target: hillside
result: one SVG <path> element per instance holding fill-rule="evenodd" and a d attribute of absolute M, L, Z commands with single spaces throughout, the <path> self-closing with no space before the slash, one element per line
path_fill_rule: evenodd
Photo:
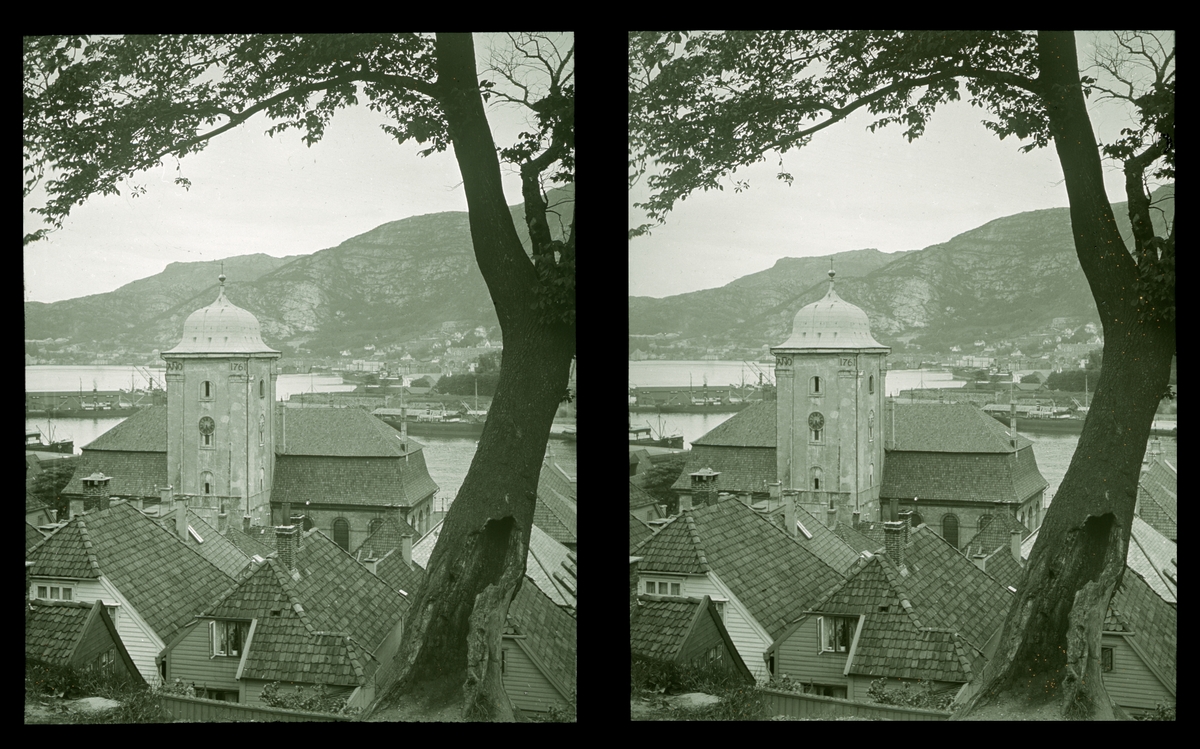
<path fill-rule="evenodd" d="M 864 309 L 869 315 L 873 333 L 880 342 L 902 351 L 907 343 L 924 350 L 945 351 L 951 346 L 969 346 L 975 339 L 1012 338 L 1044 327 L 1058 316 L 1083 322 L 1098 321 L 1095 305 L 1074 251 L 1068 208 L 1054 208 L 1000 218 L 923 250 L 889 255 L 871 249 L 834 254 L 838 295 Z M 787 339 L 796 311 L 826 294 L 829 256 L 814 258 L 783 258 L 771 269 L 737 279 L 723 287 L 658 299 L 630 297 L 630 333 L 636 335 L 672 334 L 687 358 L 699 347 L 745 355 Z M 1123 238 L 1131 238 L 1125 203 L 1113 204 Z M 1162 202 L 1167 222 L 1173 217 L 1174 200 Z M 1173 195 L 1173 186 L 1156 191 L 1155 200 Z M 1163 216 L 1155 215 L 1156 226 L 1161 230 Z"/>
<path fill-rule="evenodd" d="M 258 254 L 224 259 L 228 299 L 258 316 L 267 343 L 284 351 L 305 349 L 318 356 L 366 344 L 387 345 L 414 339 L 439 329 L 443 322 L 458 321 L 466 325 L 491 327 L 498 324 L 487 289 L 474 258 L 467 212 L 447 212 L 417 216 L 385 224 L 314 254 L 276 258 Z M 99 355 L 167 349 L 176 344 L 186 316 L 216 299 L 220 261 L 170 264 L 163 272 L 108 293 L 51 303 L 25 303 L 26 339 L 64 338 Z M 566 226 L 573 214 L 573 187 L 551 191 L 551 205 L 558 203 Z M 528 249 L 522 204 L 510 207 L 519 235 Z M 560 226 L 552 220 L 552 231 L 561 238 Z"/>

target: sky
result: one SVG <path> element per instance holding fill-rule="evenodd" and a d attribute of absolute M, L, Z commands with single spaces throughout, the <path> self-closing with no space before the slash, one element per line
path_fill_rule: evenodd
<path fill-rule="evenodd" d="M 399 145 L 378 127 L 388 119 L 360 105 L 336 112 L 321 142 L 308 149 L 297 130 L 266 137 L 269 120 L 262 114 L 211 140 L 205 150 L 178 161 L 179 173 L 193 182 L 189 191 L 173 184 L 177 162 L 167 159 L 162 170 L 138 176 L 148 189 L 146 196 L 94 196 L 72 210 L 62 229 L 24 249 L 24 301 L 49 302 L 106 292 L 162 271 L 168 263 L 212 260 L 253 253 L 281 256 L 314 253 L 388 222 L 422 214 L 468 209 L 452 149 L 423 158 L 416 154 L 423 147 L 413 142 Z M 513 105 L 497 106 L 494 99 L 486 111 L 497 145 L 511 144 L 524 126 L 524 114 Z M 519 178 L 513 168 L 502 165 L 505 196 L 510 205 L 522 202 Z M 27 210 L 45 199 L 37 192 L 25 201 L 25 233 L 42 226 Z M 487 62 L 487 39 L 476 36 L 476 58 L 480 67 Z"/>
<path fill-rule="evenodd" d="M 662 297 L 724 285 L 737 278 L 772 267 L 779 258 L 821 256 L 869 247 L 885 252 L 924 249 L 1000 217 L 1028 211 L 1069 205 L 1054 145 L 1025 154 L 1018 151 L 1022 143 L 1011 137 L 1002 141 L 980 124 L 986 113 L 962 101 L 938 108 L 922 137 L 909 144 L 895 125 L 871 133 L 865 128 L 874 119 L 862 111 L 814 136 L 810 144 L 785 156 L 782 167 L 795 178 L 791 187 L 776 179 L 778 156 L 737 173 L 737 180 L 748 179 L 751 189 L 736 194 L 728 183 L 724 191 L 697 192 L 678 204 L 653 234 L 629 242 L 629 295 Z M 1130 120 L 1126 109 L 1113 103 L 1097 103 L 1093 95 L 1089 108 L 1098 139 L 1112 141 Z M 1105 185 L 1111 203 L 1125 201 L 1122 174 L 1112 162 L 1105 162 Z M 630 226 L 644 224 L 644 217 L 632 205 L 650 194 L 639 184 L 630 194 Z M 1081 63 L 1091 59 L 1095 34 L 1076 34 Z"/>

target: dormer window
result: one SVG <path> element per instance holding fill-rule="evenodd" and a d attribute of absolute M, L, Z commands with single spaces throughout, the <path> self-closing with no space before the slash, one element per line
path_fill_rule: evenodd
<path fill-rule="evenodd" d="M 817 621 L 818 629 L 819 648 L 821 652 L 848 652 L 857 618 L 845 617 L 819 616 Z"/>
<path fill-rule="evenodd" d="M 212 657 L 222 656 L 237 657 L 241 656 L 244 644 L 249 632 L 249 623 L 237 621 L 210 621 L 210 633 L 211 653 Z"/>

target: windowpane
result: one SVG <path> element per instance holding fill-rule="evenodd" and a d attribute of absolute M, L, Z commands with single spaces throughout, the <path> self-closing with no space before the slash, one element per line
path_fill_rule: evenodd
<path fill-rule="evenodd" d="M 45 586 L 38 586 L 37 591 L 38 589 L 37 597 L 40 599 L 48 599 L 48 588 Z"/>
<path fill-rule="evenodd" d="M 667 583 L 663 582 L 658 582 L 658 593 L 661 595 L 668 595 L 668 587 Z"/>
<path fill-rule="evenodd" d="M 676 596 L 681 595 L 680 589 L 680 583 L 671 583 L 671 595 Z"/>
<path fill-rule="evenodd" d="M 63 588 L 62 592 L 63 594 L 63 600 L 69 601 L 72 600 L 72 592 L 70 588 Z"/>
<path fill-rule="evenodd" d="M 646 593 L 651 595 L 655 594 L 656 589 L 654 582 L 646 582 Z"/>
<path fill-rule="evenodd" d="M 54 600 L 60 599 L 60 588 L 56 587 L 50 587 L 50 598 Z"/>
<path fill-rule="evenodd" d="M 1111 672 L 1113 669 L 1113 648 L 1102 648 L 1102 671 L 1107 672 Z"/>

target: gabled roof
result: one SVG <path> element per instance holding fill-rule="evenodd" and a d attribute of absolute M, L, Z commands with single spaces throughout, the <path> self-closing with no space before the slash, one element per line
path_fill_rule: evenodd
<path fill-rule="evenodd" d="M 1137 506 L 1136 513 L 1169 540 L 1175 541 L 1177 533 L 1177 472 L 1173 463 L 1159 456 L 1148 456 L 1139 478 Z"/>
<path fill-rule="evenodd" d="M 794 538 L 832 568 L 844 574 L 859 559 L 859 550 L 854 549 L 833 531 L 802 507 L 797 505 L 795 511 L 798 528 Z M 777 508 L 769 512 L 768 516 L 772 523 L 784 529 L 785 507 L 781 505 Z"/>
<path fill-rule="evenodd" d="M 1142 658 L 1148 667 L 1161 679 L 1173 696 L 1175 692 L 1177 673 L 1177 607 L 1163 599 L 1147 582 L 1141 575 L 1128 571 L 1112 599 L 1112 607 L 1116 609 L 1133 634 L 1127 641 Z"/>
<path fill-rule="evenodd" d="M 108 510 L 88 512 L 75 517 L 30 552 L 31 576 L 96 578 L 102 573 L 165 642 L 219 593 L 228 588 L 233 579 L 154 521 L 125 502 L 115 502 Z"/>
<path fill-rule="evenodd" d="M 650 505 L 656 505 L 659 503 L 657 499 L 651 495 L 631 480 L 629 484 L 629 510 L 635 510 Z"/>
<path fill-rule="evenodd" d="M 704 574 L 711 569 L 740 601 L 763 629 L 773 635 L 799 616 L 812 602 L 841 581 L 841 574 L 754 510 L 735 500 L 728 500 L 709 506 L 684 512 L 634 550 L 634 555 L 644 557 L 638 568 L 642 573 L 665 572 Z"/>
<path fill-rule="evenodd" d="M 692 597 L 667 597 L 639 595 L 631 613 L 631 648 L 633 654 L 653 659 L 675 662 L 693 631 L 704 618 L 710 619 L 724 642 L 733 667 L 747 683 L 753 683 L 754 678 L 740 656 L 710 598 L 706 595 L 699 599 Z"/>
<path fill-rule="evenodd" d="M 112 428 L 84 447 L 85 451 L 166 452 L 167 421 L 167 407 L 164 405 L 144 407 Z"/>
<path fill-rule="evenodd" d="M 838 523 L 835 527 L 833 532 L 849 546 L 857 552 L 874 552 L 884 547 L 882 524 L 868 521 L 860 522 L 858 526 L 848 523 Z"/>
<path fill-rule="evenodd" d="M 25 525 L 26 531 L 26 551 L 27 553 L 35 546 L 43 540 L 45 536 L 38 528 L 26 521 Z"/>
<path fill-rule="evenodd" d="M 774 481 L 777 469 L 775 448 L 757 447 L 736 447 L 701 445 L 693 445 L 683 469 L 671 488 L 677 491 L 691 490 L 691 474 L 707 468 L 720 473 L 717 483 L 717 492 L 739 493 L 744 491 L 763 493 L 768 492 L 768 483 Z"/>
<path fill-rule="evenodd" d="M 289 500 L 293 506 L 339 504 L 352 505 L 413 507 L 436 492 L 438 488 L 426 469 L 423 451 L 417 451 L 404 458 L 374 457 L 279 456 L 276 460 L 275 475 L 271 500 L 273 506 Z"/>
<path fill-rule="evenodd" d="M 576 620 L 542 593 L 536 586 L 524 581 L 510 605 L 507 620 L 509 627 L 515 629 L 516 634 L 525 636 L 525 640 L 517 639 L 517 643 L 551 682 L 562 697 L 569 700 L 576 686 Z"/>
<path fill-rule="evenodd" d="M 1020 532 L 1022 541 L 1031 533 L 1016 517 L 1007 512 L 998 509 L 997 513 L 987 517 L 982 523 L 976 534 L 967 542 L 962 551 L 969 558 L 977 554 L 988 555 L 1002 546 L 1010 551 L 1011 558 L 1011 533 L 1015 531 Z"/>
<path fill-rule="evenodd" d="M 89 447 L 85 448 L 74 473 L 61 494 L 83 496 L 82 479 L 97 471 L 111 477 L 108 487 L 110 496 L 123 497 L 144 497 L 159 498 L 158 487 L 167 485 L 167 458 L 165 449 L 157 452 L 147 451 L 94 451 Z"/>
<path fill-rule="evenodd" d="M 631 550 L 645 540 L 654 534 L 654 530 L 631 512 L 629 513 L 630 533 L 630 548 Z"/>
<path fill-rule="evenodd" d="M 229 576 L 236 578 L 250 562 L 250 556 L 225 536 L 223 536 L 193 511 L 189 509 L 187 513 L 188 533 L 184 543 L 203 556 Z M 155 520 L 170 533 L 175 534 L 175 514 L 171 513 Z"/>
<path fill-rule="evenodd" d="M 889 404 L 884 408 L 883 433 L 887 451 L 947 452 L 952 453 L 1011 453 L 1013 449 L 1006 427 L 971 404 Z M 1018 448 L 1030 447 L 1032 442 L 1018 434 Z"/>
<path fill-rule="evenodd" d="M 366 412 L 356 408 L 334 408 L 324 407 L 298 408 L 279 405 L 276 410 L 275 438 L 277 455 L 295 455 L 350 457 L 397 457 L 421 451 L 422 445 L 410 437 L 406 441 L 402 439 L 400 433 Z"/>
<path fill-rule="evenodd" d="M 562 477 L 558 469 L 547 461 L 544 461 L 540 472 L 533 523 L 560 544 L 574 545 L 577 541 L 575 488 Z"/>
<path fill-rule="evenodd" d="M 1011 546 L 998 548 L 983 560 L 983 568 L 986 573 L 994 578 L 1004 586 L 1016 589 L 1019 584 L 1023 570 L 1023 565 L 1012 556 Z"/>
<path fill-rule="evenodd" d="M 226 538 L 248 557 L 259 556 L 264 558 L 275 551 L 274 540 L 274 529 L 252 526 L 248 531 L 244 531 L 240 522 L 234 522 L 237 518 L 230 518 L 230 522 L 227 528 Z"/>
<path fill-rule="evenodd" d="M 99 602 L 33 600 L 28 602 L 25 620 L 25 657 L 56 665 L 66 665 L 71 661 L 80 642 L 96 613 L 97 606 L 102 607 Z"/>
<path fill-rule="evenodd" d="M 407 535 L 414 542 L 421 536 L 408 523 L 397 517 L 395 513 L 388 513 L 380 518 L 381 522 L 374 532 L 369 535 L 353 553 L 356 560 L 362 562 L 369 558 L 381 559 L 391 551 L 401 548 L 403 536 Z"/>
<path fill-rule="evenodd" d="M 982 503 L 1022 503 L 1049 485 L 1038 470 L 1031 446 L 1024 447 L 1015 456 L 1011 453 L 968 453 L 887 451 L 880 491 L 880 497 L 939 501 L 966 500 Z"/>
<path fill-rule="evenodd" d="M 693 445 L 756 447 L 776 447 L 777 440 L 776 425 L 776 413 L 778 406 L 776 401 L 761 401 L 745 408 L 697 440 L 693 441 Z"/>
<path fill-rule="evenodd" d="M 413 560 L 410 566 L 403 561 L 402 553 L 398 548 L 389 552 L 377 562 L 375 574 L 393 589 L 405 597 L 405 600 L 411 601 L 417 592 L 425 577 L 424 569 Z"/>

